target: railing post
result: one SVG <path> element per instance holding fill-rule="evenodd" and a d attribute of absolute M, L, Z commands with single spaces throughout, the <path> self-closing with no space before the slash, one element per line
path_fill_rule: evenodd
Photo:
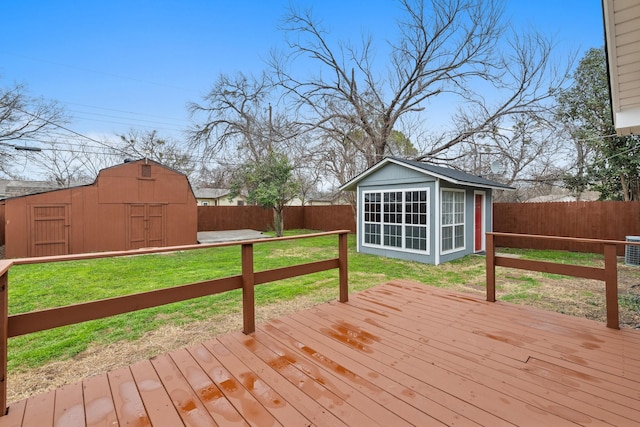
<path fill-rule="evenodd" d="M 242 266 L 243 298 L 243 331 L 246 335 L 255 332 L 255 310 L 254 289 L 255 281 L 254 274 L 253 251 L 253 244 L 249 243 L 250 244 L 242 244 Z"/>
<path fill-rule="evenodd" d="M 495 293 L 495 256 L 494 237 L 492 233 L 487 233 L 486 236 L 486 300 L 490 302 L 496 302 Z"/>
<path fill-rule="evenodd" d="M 348 261 L 347 257 L 348 251 L 348 233 L 339 234 L 339 285 L 340 291 L 339 302 L 348 302 Z"/>
<path fill-rule="evenodd" d="M 7 360 L 8 354 L 7 350 L 8 340 L 8 271 L 5 271 L 0 277 L 0 371 L 0 416 L 5 415 L 7 410 Z"/>
<path fill-rule="evenodd" d="M 619 316 L 618 297 L 617 274 L 617 245 L 613 244 L 604 244 L 605 270 L 605 289 L 606 301 L 607 323 L 607 328 L 619 329 Z"/>

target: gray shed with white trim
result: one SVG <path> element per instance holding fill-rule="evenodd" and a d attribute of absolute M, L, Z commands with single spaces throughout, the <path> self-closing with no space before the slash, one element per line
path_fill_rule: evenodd
<path fill-rule="evenodd" d="M 360 252 L 433 264 L 438 264 L 485 250 L 485 233 L 492 230 L 492 198 L 494 190 L 515 190 L 510 186 L 453 169 L 394 157 L 387 157 L 375 165 L 342 186 L 340 190 L 357 191 L 357 248 Z"/>

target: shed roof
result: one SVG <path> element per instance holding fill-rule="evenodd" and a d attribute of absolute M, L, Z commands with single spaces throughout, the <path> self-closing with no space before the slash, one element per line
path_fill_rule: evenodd
<path fill-rule="evenodd" d="M 409 168 L 424 174 L 456 184 L 484 188 L 488 188 L 506 190 L 516 190 L 513 187 L 491 180 L 478 176 L 473 175 L 454 169 L 417 161 L 409 160 L 396 157 L 386 157 L 375 165 L 363 172 L 340 187 L 341 190 L 354 191 L 361 180 L 375 172 L 387 164 L 392 163 Z"/>
<path fill-rule="evenodd" d="M 186 174 L 175 169 L 164 165 L 156 161 L 149 159 L 139 159 L 137 160 L 130 160 L 101 169 L 95 179 L 90 183 L 78 184 L 67 187 L 57 187 L 41 188 L 37 191 L 25 192 L 24 194 L 16 195 L 8 195 L 3 198 L 0 193 L 0 200 L 11 199 L 21 197 L 26 197 L 37 194 L 48 193 L 58 191 L 64 191 L 73 188 L 88 187 L 96 184 L 99 178 L 103 172 L 123 167 L 132 164 L 138 164 L 143 162 L 146 164 L 151 164 L 171 171 L 177 174 L 182 175 L 186 178 L 190 190 L 193 194 L 193 190 Z"/>

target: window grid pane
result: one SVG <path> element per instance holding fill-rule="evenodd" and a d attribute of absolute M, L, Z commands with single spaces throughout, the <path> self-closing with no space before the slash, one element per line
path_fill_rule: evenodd
<path fill-rule="evenodd" d="M 402 247 L 402 227 L 394 225 L 384 225 L 384 241 L 383 245 L 385 246 L 398 247 Z"/>
<path fill-rule="evenodd" d="M 443 251 L 447 251 L 453 249 L 452 227 L 445 227 L 442 231 L 442 249 Z"/>
<path fill-rule="evenodd" d="M 376 244 L 380 244 L 380 225 L 376 224 L 365 224 L 365 243 Z"/>
<path fill-rule="evenodd" d="M 364 193 L 364 243 L 379 245 L 381 241 L 381 228 L 379 223 L 381 219 L 381 208 L 380 204 L 381 200 L 381 193 L 376 192 L 374 193 Z"/>
<path fill-rule="evenodd" d="M 427 190 L 410 190 L 408 191 L 397 191 L 369 192 L 363 193 L 363 209 L 364 231 L 363 243 L 368 244 L 428 252 L 428 197 Z M 453 209 L 454 202 L 452 199 L 450 203 Z"/>
<path fill-rule="evenodd" d="M 461 191 L 442 191 L 441 218 L 442 223 L 441 250 L 444 252 L 462 248 L 465 246 L 465 230 L 464 226 L 465 212 L 465 192 Z"/>
<path fill-rule="evenodd" d="M 386 223 L 402 224 L 402 192 L 392 192 L 390 193 L 384 193 L 384 217 L 383 222 Z"/>

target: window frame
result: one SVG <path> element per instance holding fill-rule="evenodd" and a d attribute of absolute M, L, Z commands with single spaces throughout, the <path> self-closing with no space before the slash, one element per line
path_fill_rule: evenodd
<path fill-rule="evenodd" d="M 362 224 L 360 243 L 363 247 L 414 253 L 424 255 L 430 255 L 431 233 L 431 204 L 429 187 L 409 188 L 405 187 L 370 190 L 362 190 L 362 210 L 360 217 Z M 407 237 L 419 241 L 423 239 L 420 235 L 419 229 L 424 229 L 425 250 L 407 247 Z M 425 192 L 425 201 L 407 201 L 407 193 L 418 193 Z M 418 212 L 413 212 L 413 209 L 408 209 L 407 203 L 418 203 Z M 399 227 L 400 234 L 395 233 L 387 235 L 386 231 Z M 407 215 L 412 215 L 412 218 L 418 218 L 418 223 L 407 222 Z M 413 235 L 408 236 L 408 227 L 412 227 L 412 232 L 418 231 L 418 236 Z M 379 200 L 370 200 L 370 195 L 379 194 Z M 367 242 L 367 238 L 378 235 L 374 242 Z M 425 224 L 420 224 L 420 215 L 424 215 Z M 423 202 L 425 206 L 425 212 L 420 212 L 420 206 Z M 397 193 L 401 194 L 401 201 L 397 200 Z M 371 204 L 378 204 L 375 208 L 371 210 Z M 378 228 L 372 233 L 371 228 Z M 394 245 L 384 243 L 396 243 Z M 400 205 L 401 210 L 397 211 Z"/>
<path fill-rule="evenodd" d="M 439 241 L 440 253 L 444 255 L 467 250 L 466 249 L 467 216 L 466 201 L 466 189 L 441 188 L 440 195 L 440 209 L 439 218 L 440 236 Z M 454 195 L 453 204 L 453 210 L 450 214 L 452 215 L 452 222 L 445 224 L 444 218 L 445 200 L 444 194 L 447 193 L 462 194 L 462 212 L 456 211 L 457 202 Z M 445 228 L 451 228 L 451 233 L 452 245 L 451 249 L 444 249 Z M 462 246 L 455 246 L 456 238 L 456 227 L 462 227 Z M 456 217 L 462 213 L 462 222 L 456 222 Z"/>

